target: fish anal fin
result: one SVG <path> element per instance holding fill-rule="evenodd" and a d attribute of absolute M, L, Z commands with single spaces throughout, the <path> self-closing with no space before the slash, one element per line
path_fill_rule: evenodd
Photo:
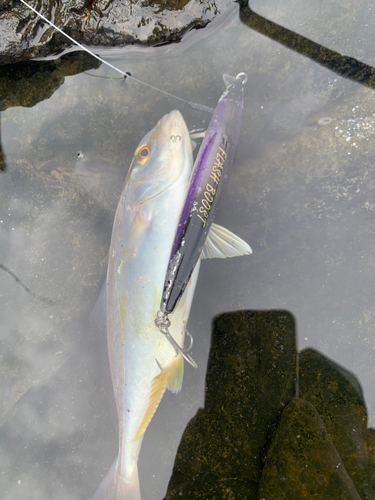
<path fill-rule="evenodd" d="M 135 435 L 131 441 L 135 441 L 141 437 L 145 432 L 158 407 L 164 393 L 167 388 L 176 394 L 181 388 L 183 376 L 183 357 L 179 355 L 152 380 L 151 388 L 151 392 L 148 405 L 142 420 Z"/>
<path fill-rule="evenodd" d="M 215 258 L 224 258 L 252 254 L 252 248 L 243 240 L 227 229 L 217 224 L 213 223 L 208 234 L 202 253 L 202 259 Z"/>

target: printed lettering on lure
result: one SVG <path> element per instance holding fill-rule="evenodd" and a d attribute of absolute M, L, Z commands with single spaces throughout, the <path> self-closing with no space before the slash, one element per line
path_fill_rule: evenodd
<path fill-rule="evenodd" d="M 213 181 L 216 186 L 216 188 L 209 183 L 206 184 L 206 188 L 203 194 L 200 207 L 196 213 L 197 217 L 199 217 L 203 223 L 204 228 L 214 200 L 221 177 L 222 172 L 225 162 L 227 155 L 225 151 L 219 146 L 219 150 L 216 154 L 216 157 L 214 163 L 211 170 L 210 177 Z"/>

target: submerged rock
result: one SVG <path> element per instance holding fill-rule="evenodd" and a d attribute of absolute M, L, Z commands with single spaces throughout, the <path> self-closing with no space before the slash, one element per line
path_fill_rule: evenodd
<path fill-rule="evenodd" d="M 296 372 L 295 330 L 293 317 L 285 311 L 274 311 L 254 312 L 249 311 L 224 314 L 214 319 L 211 348 L 206 380 L 205 408 L 200 410 L 187 426 L 178 449 L 173 472 L 166 496 L 166 500 L 177 499 L 183 497 L 191 499 L 247 499 L 256 497 L 262 466 L 262 453 L 267 439 L 283 408 L 294 396 Z"/>
<path fill-rule="evenodd" d="M 290 314 L 278 311 L 268 312 L 238 312 L 218 316 L 214 322 L 210 355 L 207 373 L 205 405 L 188 424 L 181 441 L 165 500 L 183 497 L 191 499 L 240 499 L 257 498 L 261 500 L 301 499 L 322 500 L 365 500 L 375 498 L 375 430 L 367 428 L 367 414 L 360 384 L 354 375 L 314 350 L 308 349 L 299 354 L 299 390 L 301 399 L 293 399 L 296 373 L 295 360 L 296 355 L 294 321 Z"/>
<path fill-rule="evenodd" d="M 284 411 L 274 439 L 270 447 L 259 488 L 259 500 L 303 499 L 316 500 L 361 500 L 351 480 L 326 428 L 314 406 L 305 401 L 296 399 L 292 401 Z"/>
<path fill-rule="evenodd" d="M 375 429 L 369 428 L 366 443 L 368 454 L 368 476 L 372 479 L 371 483 L 372 487 L 372 497 L 369 498 L 375 498 Z"/>
<path fill-rule="evenodd" d="M 12 106 L 16 106 L 31 107 L 42 101 L 51 97 L 56 90 L 64 83 L 65 77 L 77 74 L 90 69 L 98 68 L 101 63 L 85 52 L 77 52 L 64 55 L 60 58 L 53 61 L 33 61 L 5 66 L 2 70 L 0 78 L 0 112 Z M 0 170 L 1 168 L 1 158 L 0 160 Z"/>
<path fill-rule="evenodd" d="M 375 494 L 374 429 L 367 429 L 367 413 L 361 386 L 354 375 L 313 349 L 306 349 L 299 354 L 299 390 L 300 400 L 295 400 L 284 410 L 274 438 L 268 451 L 259 489 L 259 500 L 275 500 L 287 498 L 327 500 L 332 499 L 373 499 Z"/>
<path fill-rule="evenodd" d="M 40 13 L 54 23 L 77 41 L 88 45 L 119 46 L 130 44 L 152 45 L 179 41 L 187 31 L 204 27 L 218 15 L 228 10 L 234 4 L 232 0 L 175 0 L 171 1 L 159 0 L 129 0 L 91 1 L 87 0 L 75 1 L 68 0 L 62 3 L 44 2 Z M 69 41 L 20 2 L 5 1 L 0 3 L 0 64 L 6 64 L 35 57 L 47 56 L 72 44 Z"/>
<path fill-rule="evenodd" d="M 306 349 L 299 354 L 300 385 L 300 397 L 315 406 L 334 444 L 340 455 L 348 473 L 362 498 L 374 498 L 375 492 L 375 478 L 374 471 L 369 468 L 368 452 L 366 442 L 368 437 L 367 420 L 367 411 L 360 384 L 354 375 L 313 349 Z"/>

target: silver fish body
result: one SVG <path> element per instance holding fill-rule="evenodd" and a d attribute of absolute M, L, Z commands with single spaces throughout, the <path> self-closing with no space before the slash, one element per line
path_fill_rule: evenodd
<path fill-rule="evenodd" d="M 137 149 L 124 186 L 116 212 L 109 254 L 107 279 L 100 297 L 106 304 L 106 325 L 111 374 L 119 422 L 119 456 L 91 500 L 140 500 L 137 466 L 138 457 L 144 433 L 166 389 L 178 392 L 181 386 L 183 374 L 183 359 L 154 324 L 155 315 L 158 310 L 163 289 L 165 275 L 177 226 L 186 195 L 192 168 L 192 148 L 188 130 L 179 111 L 173 111 L 163 117 L 143 139 Z M 183 298 L 172 315 L 170 331 L 176 342 L 183 348 L 185 331 L 199 269 L 198 265 Z"/>

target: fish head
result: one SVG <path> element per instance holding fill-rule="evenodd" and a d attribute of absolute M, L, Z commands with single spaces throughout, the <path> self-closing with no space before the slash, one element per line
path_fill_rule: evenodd
<path fill-rule="evenodd" d="M 126 196 L 128 200 L 134 204 L 145 203 L 169 189 L 183 177 L 189 178 L 192 168 L 193 160 L 192 145 L 187 126 L 181 114 L 177 109 L 162 117 L 151 131 L 143 137 L 136 150 L 125 184 Z"/>

